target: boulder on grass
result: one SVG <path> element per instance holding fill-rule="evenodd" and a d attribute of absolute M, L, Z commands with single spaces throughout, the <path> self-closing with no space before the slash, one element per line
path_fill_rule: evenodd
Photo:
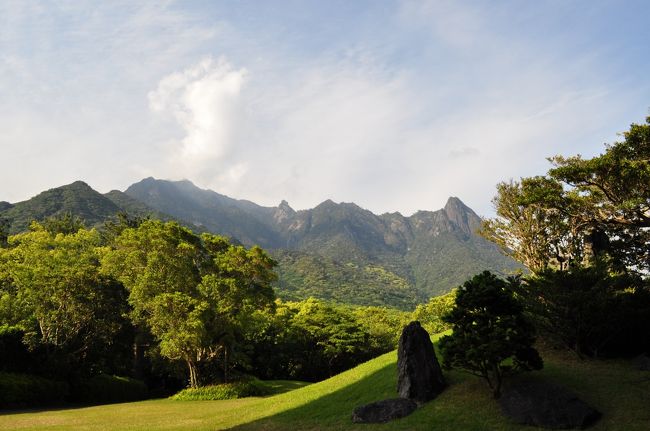
<path fill-rule="evenodd" d="M 637 369 L 641 371 L 650 371 L 650 357 L 648 354 L 644 354 L 640 356 L 636 359 L 636 361 Z"/>
<path fill-rule="evenodd" d="M 412 400 L 400 398 L 389 399 L 376 402 L 355 408 L 352 415 L 352 421 L 355 423 L 382 423 L 410 415 L 417 408 L 417 404 Z"/>
<path fill-rule="evenodd" d="M 505 390 L 499 401 L 502 412 L 508 417 L 517 423 L 551 429 L 572 429 L 577 428 L 581 429 L 589 426 L 597 421 L 601 417 L 601 413 L 594 409 L 567 390 L 559 386 L 548 383 L 528 381 L 515 383 Z"/>
<path fill-rule="evenodd" d="M 441 369 L 435 354 L 433 345 L 427 331 L 415 320 L 404 328 L 399 341 L 398 352 L 398 392 L 400 397 L 414 400 L 418 402 L 425 402 L 434 398 L 443 391 L 446 385 Z"/>

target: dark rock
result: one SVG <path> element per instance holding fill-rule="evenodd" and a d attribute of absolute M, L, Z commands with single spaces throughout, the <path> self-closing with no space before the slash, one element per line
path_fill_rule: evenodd
<path fill-rule="evenodd" d="M 647 355 L 649 354 L 645 354 L 640 356 L 637 358 L 637 369 L 643 371 L 650 371 L 650 356 Z"/>
<path fill-rule="evenodd" d="M 559 386 L 541 382 L 518 382 L 506 389 L 498 401 L 504 414 L 517 423 L 535 426 L 550 429 L 559 429 L 584 428 L 594 423 L 601 417 L 601 413 L 594 409 L 567 390 Z"/>
<path fill-rule="evenodd" d="M 398 392 L 400 397 L 411 399 L 420 402 L 425 402 L 434 398 L 445 389 L 446 384 L 431 341 L 428 333 L 419 322 L 415 321 L 410 323 L 404 328 L 399 341 L 398 352 Z"/>
<path fill-rule="evenodd" d="M 403 398 L 397 398 L 395 399 L 389 399 L 376 402 L 355 408 L 352 415 L 352 421 L 355 423 L 382 423 L 410 415 L 417 407 L 417 403 L 412 400 Z"/>

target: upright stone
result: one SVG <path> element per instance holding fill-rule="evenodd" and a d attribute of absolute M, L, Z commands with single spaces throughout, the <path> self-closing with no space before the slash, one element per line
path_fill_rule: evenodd
<path fill-rule="evenodd" d="M 417 320 L 410 323 L 404 328 L 399 341 L 398 352 L 398 392 L 400 397 L 414 400 L 418 402 L 425 402 L 434 398 L 445 389 L 446 384 L 431 341 L 428 333 Z"/>

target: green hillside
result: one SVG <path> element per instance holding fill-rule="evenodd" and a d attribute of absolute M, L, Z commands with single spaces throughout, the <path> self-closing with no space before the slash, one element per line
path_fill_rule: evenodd
<path fill-rule="evenodd" d="M 99 226 L 110 219 L 114 218 L 118 213 L 125 212 L 132 216 L 146 217 L 148 216 L 163 220 L 171 220 L 171 217 L 144 204 L 119 191 L 115 190 L 103 195 L 93 189 L 81 180 L 71 184 L 47 190 L 30 199 L 12 205 L 5 202 L 0 203 L 0 218 L 7 220 L 9 224 L 9 231 L 12 235 L 26 230 L 32 221 L 42 221 L 50 217 L 54 217 L 69 213 L 83 220 L 84 224 L 89 227 Z"/>
<path fill-rule="evenodd" d="M 351 423 L 350 417 L 354 406 L 396 396 L 396 352 L 391 352 L 324 381 L 286 393 L 266 398 L 252 398 L 223 401 L 174 401 L 169 399 L 81 408 L 16 413 L 10 412 L 0 415 L 0 430 L 151 430 L 211 430 L 224 429 L 247 430 L 348 430 L 368 429 L 389 430 L 532 430 L 536 428 L 513 425 L 503 418 L 496 403 L 484 383 L 476 378 L 457 372 L 445 373 L 451 386 L 436 399 L 426 404 L 409 417 L 382 425 L 360 425 Z M 554 352 L 544 352 L 546 364 L 544 371 L 534 373 L 534 377 L 552 380 L 570 388 L 583 399 L 603 412 L 603 417 L 592 429 L 596 431 L 648 430 L 650 426 L 650 418 L 647 407 L 650 403 L 650 379 L 645 372 L 636 370 L 631 361 L 616 360 L 580 361 L 574 357 Z"/>
<path fill-rule="evenodd" d="M 93 226 L 101 223 L 120 212 L 121 208 L 112 201 L 94 190 L 84 182 L 78 181 L 68 185 L 47 190 L 28 200 L 14 204 L 11 208 L 2 211 L 0 215 L 10 223 L 10 233 L 14 234 L 26 230 L 33 220 L 41 221 L 49 217 L 70 213 L 82 219 L 87 226 Z"/>
<path fill-rule="evenodd" d="M 173 220 L 173 218 L 168 215 L 153 209 L 141 202 L 133 198 L 118 190 L 113 190 L 103 195 L 121 209 L 124 212 L 132 216 L 149 217 L 165 221 Z"/>
<path fill-rule="evenodd" d="M 419 293 L 409 281 L 393 273 L 381 266 L 372 264 L 360 265 L 352 262 L 342 263 L 326 257 L 315 254 L 291 251 L 278 251 L 273 254 L 279 263 L 277 270 L 279 279 L 276 291 L 280 298 L 294 301 L 312 297 L 345 304 L 380 306 L 390 305 L 399 309 L 410 310 L 420 303 L 424 302 L 428 299 Z"/>

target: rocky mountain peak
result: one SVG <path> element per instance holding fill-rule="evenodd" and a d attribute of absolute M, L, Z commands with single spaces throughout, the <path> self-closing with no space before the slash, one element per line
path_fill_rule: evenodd
<path fill-rule="evenodd" d="M 473 210 L 468 207 L 457 197 L 450 197 L 447 202 L 444 208 L 444 212 L 449 220 L 455 224 L 461 231 L 468 235 L 474 234 L 480 225 L 480 219 Z"/>
<path fill-rule="evenodd" d="M 273 214 L 273 218 L 277 224 L 282 224 L 286 220 L 291 218 L 297 213 L 292 209 L 286 200 L 282 200 L 278 206 L 275 210 Z"/>
<path fill-rule="evenodd" d="M 277 208 L 285 212 L 295 213 L 295 211 L 291 208 L 289 204 L 286 200 L 282 200 L 278 206 Z"/>

